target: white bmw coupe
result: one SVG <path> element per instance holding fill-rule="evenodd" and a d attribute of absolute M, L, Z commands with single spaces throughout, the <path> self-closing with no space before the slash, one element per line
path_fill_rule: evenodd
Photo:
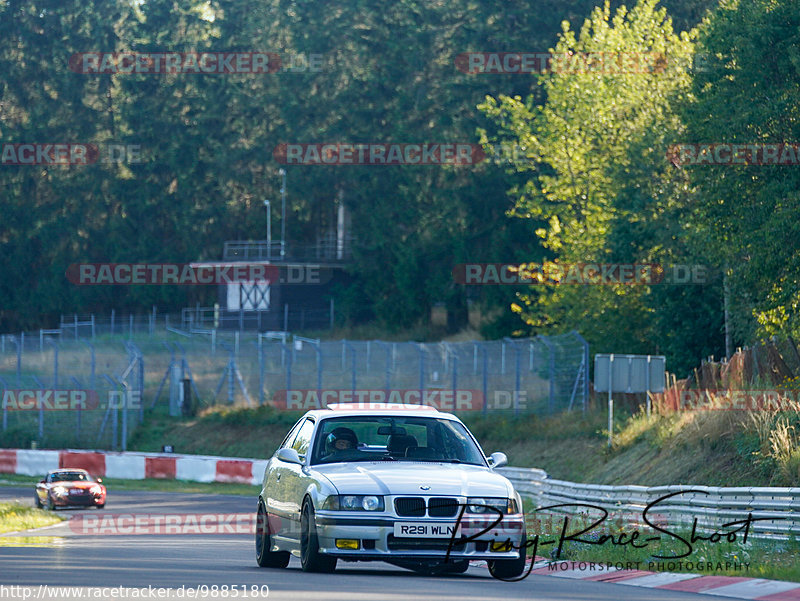
<path fill-rule="evenodd" d="M 303 571 L 332 572 L 339 561 L 383 561 L 425 573 L 467 571 L 470 560 L 485 560 L 495 578 L 514 579 L 525 571 L 527 548 L 522 500 L 509 480 L 494 470 L 508 462 L 503 452 L 486 457 L 472 434 L 456 416 L 423 406 L 368 405 L 332 405 L 326 409 L 309 411 L 294 425 L 268 463 L 258 501 L 256 533 L 256 561 L 261 567 L 286 567 L 292 554 L 299 557 Z"/>

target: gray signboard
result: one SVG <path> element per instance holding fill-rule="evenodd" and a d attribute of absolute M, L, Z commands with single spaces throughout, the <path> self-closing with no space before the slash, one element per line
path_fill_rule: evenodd
<path fill-rule="evenodd" d="M 612 392 L 631 393 L 651 392 L 656 393 L 665 391 L 666 376 L 665 361 L 665 356 L 618 354 L 595 354 L 594 388 L 596 392 L 608 392 L 610 387 Z"/>

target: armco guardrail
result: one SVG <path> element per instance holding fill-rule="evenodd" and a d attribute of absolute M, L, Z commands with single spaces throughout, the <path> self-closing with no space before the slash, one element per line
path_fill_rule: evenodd
<path fill-rule="evenodd" d="M 548 478 L 546 473 L 539 469 L 513 468 L 500 468 L 499 471 L 509 478 L 523 495 L 532 498 L 536 507 L 546 507 L 551 505 L 584 503 L 603 507 L 611 516 L 621 516 L 634 525 L 646 526 L 642 519 L 642 512 L 647 506 L 660 498 L 673 493 L 683 493 L 660 502 L 651 509 L 651 514 L 676 523 L 685 523 L 697 519 L 698 529 L 717 529 L 726 523 L 746 519 L 748 514 L 759 520 L 750 525 L 751 536 L 787 540 L 790 536 L 800 537 L 800 488 L 774 487 L 716 487 L 681 485 L 647 487 L 643 486 L 616 486 L 575 483 Z M 587 513 L 586 507 L 566 507 L 553 511 L 568 514 Z"/>

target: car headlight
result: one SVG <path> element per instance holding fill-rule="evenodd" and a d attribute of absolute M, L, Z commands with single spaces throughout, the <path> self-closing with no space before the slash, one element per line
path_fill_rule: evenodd
<path fill-rule="evenodd" d="M 369 495 L 333 495 L 328 497 L 322 505 L 322 509 L 329 510 L 356 511 L 383 511 L 385 507 L 383 496 Z"/>
<path fill-rule="evenodd" d="M 61 486 L 54 486 L 52 490 L 53 494 L 57 496 L 62 496 L 66 495 L 68 491 L 65 487 Z"/>
<path fill-rule="evenodd" d="M 95 485 L 90 488 L 90 492 L 95 495 L 99 495 L 98 496 L 102 494 L 102 489 L 99 485 Z"/>
<path fill-rule="evenodd" d="M 503 514 L 517 513 L 517 505 L 515 499 L 505 498 L 485 498 L 471 497 L 467 499 L 467 507 L 466 512 L 476 514 L 486 514 L 497 515 L 497 511 Z"/>

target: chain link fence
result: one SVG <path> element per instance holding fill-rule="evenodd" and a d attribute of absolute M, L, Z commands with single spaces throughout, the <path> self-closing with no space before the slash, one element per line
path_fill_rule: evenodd
<path fill-rule="evenodd" d="M 271 405 L 279 410 L 303 411 L 337 402 L 393 402 L 430 404 L 447 411 L 519 414 L 549 414 L 586 408 L 589 391 L 588 373 L 589 359 L 588 343 L 575 331 L 564 335 L 490 341 L 425 343 L 345 340 L 321 341 L 281 332 L 264 333 L 194 328 L 189 332 L 180 328 L 180 316 L 154 315 L 116 316 L 100 320 L 91 315 L 62 320 L 61 329 L 0 336 L 0 389 L 3 393 L 1 446 L 91 447 L 126 451 L 129 438 L 149 410 L 176 416 L 214 405 L 249 406 Z"/>

